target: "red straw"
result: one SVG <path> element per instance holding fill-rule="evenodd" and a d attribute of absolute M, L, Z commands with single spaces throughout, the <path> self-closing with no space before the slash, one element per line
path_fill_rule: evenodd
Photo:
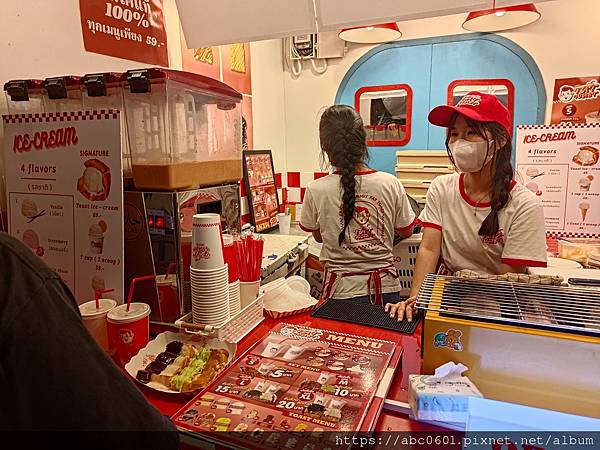
<path fill-rule="evenodd" d="M 98 310 L 100 307 L 99 300 L 102 295 L 102 294 L 107 293 L 114 292 L 114 289 L 109 289 L 107 290 L 99 290 L 95 291 L 95 295 L 96 309 Z"/>
<path fill-rule="evenodd" d="M 174 261 L 170 263 L 165 274 L 165 281 L 167 278 L 170 274 L 172 269 L 175 268 L 176 263 Z"/>
<path fill-rule="evenodd" d="M 151 279 L 155 279 L 155 275 L 147 275 L 149 276 L 138 277 L 133 279 L 130 285 L 130 288 L 128 296 L 127 303 L 126 311 L 129 312 L 131 300 L 132 300 L 134 289 L 137 282 L 143 281 Z"/>

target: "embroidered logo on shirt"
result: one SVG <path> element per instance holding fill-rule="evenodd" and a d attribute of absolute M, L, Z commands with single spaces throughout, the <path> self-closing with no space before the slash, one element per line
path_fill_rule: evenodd
<path fill-rule="evenodd" d="M 481 104 L 482 99 L 480 95 L 465 95 L 457 104 L 456 106 L 477 106 Z"/>
<path fill-rule="evenodd" d="M 385 245 L 384 209 L 382 202 L 370 195 L 362 194 L 356 196 L 355 210 L 353 218 L 348 226 L 346 236 L 343 245 L 345 249 L 358 252 L 370 247 L 381 246 Z M 343 227 L 344 213 L 343 203 L 339 210 L 340 228 Z"/>
<path fill-rule="evenodd" d="M 497 233 L 495 235 L 491 236 L 481 236 L 480 238 L 483 244 L 490 245 L 495 245 L 499 244 L 504 245 L 505 243 L 505 236 L 504 231 L 503 229 L 499 229 Z"/>

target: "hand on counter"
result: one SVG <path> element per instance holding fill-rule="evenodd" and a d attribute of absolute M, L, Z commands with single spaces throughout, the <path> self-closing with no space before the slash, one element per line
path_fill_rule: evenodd
<path fill-rule="evenodd" d="M 413 315 L 415 314 L 415 308 L 416 296 L 411 296 L 407 300 L 396 303 L 395 304 L 389 303 L 385 305 L 385 311 L 390 313 L 390 317 L 396 317 L 399 322 L 403 320 L 405 313 L 407 318 L 408 322 L 412 322 Z"/>

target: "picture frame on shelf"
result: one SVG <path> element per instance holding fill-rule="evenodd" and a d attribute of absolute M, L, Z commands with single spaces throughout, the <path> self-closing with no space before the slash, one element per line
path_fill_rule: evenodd
<path fill-rule="evenodd" d="M 278 220 L 277 216 L 280 205 L 277 190 L 273 160 L 271 150 L 243 150 L 243 175 L 249 207 L 252 219 L 252 223 L 257 233 L 262 233 L 270 231 L 278 226 Z"/>

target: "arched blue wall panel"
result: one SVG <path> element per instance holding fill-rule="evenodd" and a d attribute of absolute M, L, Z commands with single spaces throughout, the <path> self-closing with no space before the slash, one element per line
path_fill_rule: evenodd
<path fill-rule="evenodd" d="M 428 124 L 427 115 L 432 106 L 446 103 L 448 85 L 453 81 L 459 79 L 503 78 L 510 79 L 515 87 L 515 125 L 524 124 L 543 123 L 546 99 L 544 84 L 538 67 L 527 52 L 510 40 L 491 34 L 469 34 L 386 44 L 377 47 L 363 56 L 351 67 L 340 85 L 336 97 L 336 103 L 354 105 L 354 94 L 360 88 L 366 86 L 405 83 L 410 85 L 413 91 L 412 126 L 410 143 L 402 147 L 370 147 L 371 167 L 391 173 L 395 172 L 395 152 L 400 149 L 444 149 L 444 129 Z"/>

